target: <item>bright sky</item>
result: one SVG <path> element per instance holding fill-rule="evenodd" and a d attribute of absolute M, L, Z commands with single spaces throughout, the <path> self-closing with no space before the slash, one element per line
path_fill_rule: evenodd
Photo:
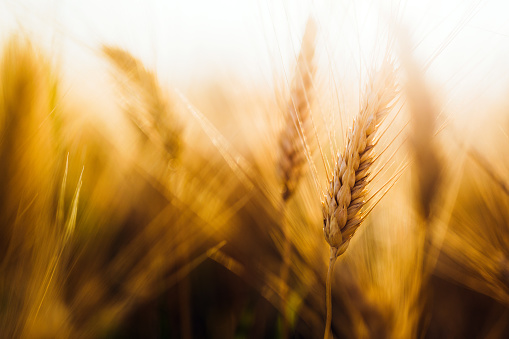
<path fill-rule="evenodd" d="M 347 0 L 339 1 L 199 0 L 165 1 L 161 0 L 90 0 L 86 1 L 58 0 L 0 0 L 0 37 L 4 39 L 14 30 L 24 29 L 43 45 L 65 55 L 64 59 L 72 70 L 78 65 L 85 72 L 92 68 L 101 43 L 115 44 L 128 49 L 152 67 L 156 67 L 162 79 L 174 83 L 188 84 L 197 79 L 232 74 L 258 81 L 270 80 L 273 69 L 287 64 L 295 54 L 308 14 L 312 13 L 317 18 L 320 28 L 320 37 L 327 47 L 322 58 L 326 67 L 333 68 L 349 55 L 370 50 L 374 40 L 380 37 L 380 27 L 384 27 L 396 17 L 400 18 L 401 26 L 409 35 L 416 48 L 416 55 L 422 64 L 433 59 L 428 76 L 440 83 L 450 92 L 482 90 L 490 95 L 498 95 L 508 89 L 509 59 L 509 1 L 503 0 L 413 0 L 401 1 Z M 438 56 L 432 59 L 438 50 Z"/>

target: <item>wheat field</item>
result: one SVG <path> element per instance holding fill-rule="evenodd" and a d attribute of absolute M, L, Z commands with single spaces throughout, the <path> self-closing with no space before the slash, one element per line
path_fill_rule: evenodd
<path fill-rule="evenodd" d="M 219 1 L 75 2 L 69 1 L 1 0 L 0 5 L 0 338 L 509 338 L 509 148 L 504 146 L 509 143 L 509 26 L 504 22 L 508 7 L 501 1 L 337 1 Z"/>

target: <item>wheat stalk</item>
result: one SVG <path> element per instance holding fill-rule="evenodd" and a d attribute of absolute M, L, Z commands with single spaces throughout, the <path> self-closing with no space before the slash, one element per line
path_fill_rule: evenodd
<path fill-rule="evenodd" d="M 330 257 L 326 283 L 327 317 L 324 338 L 328 338 L 330 333 L 331 319 L 331 282 L 335 260 L 346 251 L 352 237 L 366 216 L 366 213 L 361 213 L 368 192 L 367 187 L 370 181 L 370 171 L 374 165 L 373 149 L 377 143 L 376 132 L 391 108 L 397 94 L 395 83 L 395 72 L 390 63 L 385 63 L 383 68 L 375 73 L 365 93 L 365 99 L 349 133 L 345 149 L 342 153 L 338 154 L 333 171 L 322 205 L 325 239 L 330 246 Z"/>

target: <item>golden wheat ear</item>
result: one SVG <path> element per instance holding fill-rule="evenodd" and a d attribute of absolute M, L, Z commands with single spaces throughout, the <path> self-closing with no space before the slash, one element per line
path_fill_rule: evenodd
<path fill-rule="evenodd" d="M 281 196 L 282 200 L 281 209 L 282 218 L 281 225 L 283 236 L 283 247 L 282 251 L 283 261 L 280 272 L 281 284 L 280 288 L 281 308 L 283 315 L 282 338 L 288 338 L 289 326 L 288 293 L 288 280 L 292 257 L 292 240 L 290 234 L 290 228 L 286 216 L 286 203 L 294 193 L 301 178 L 307 157 L 305 152 L 310 153 L 307 141 L 310 137 L 312 127 L 311 120 L 311 107 L 314 95 L 312 88 L 315 69 L 314 61 L 316 33 L 316 25 L 313 19 L 309 17 L 305 30 L 287 104 L 284 125 L 279 137 L 279 154 L 278 171 L 283 188 Z"/>
<path fill-rule="evenodd" d="M 314 56 L 315 52 L 316 26 L 314 20 L 310 18 L 307 23 L 301 47 L 293 80 L 291 86 L 290 95 L 285 113 L 285 122 L 279 138 L 279 157 L 278 170 L 283 187 L 282 196 L 283 200 L 288 200 L 294 192 L 300 179 L 306 160 L 307 143 L 311 138 L 312 125 L 310 116 L 311 112 L 311 108 L 314 98 L 312 88 L 315 71 Z"/>
<path fill-rule="evenodd" d="M 172 159 L 178 158 L 181 148 L 181 140 L 182 128 L 175 115 L 170 104 L 163 93 L 155 73 L 145 68 L 142 62 L 127 51 L 117 47 L 107 46 L 103 46 L 102 51 L 109 61 L 127 81 L 119 81 L 126 103 L 124 110 L 133 123 L 142 133 L 148 139 L 157 147 L 163 148 Z"/>
<path fill-rule="evenodd" d="M 326 326 L 324 337 L 328 338 L 330 334 L 331 318 L 331 282 L 335 260 L 346 251 L 352 237 L 366 216 L 367 215 L 360 212 L 365 205 L 370 181 L 370 174 L 375 162 L 375 147 L 377 143 L 377 132 L 389 112 L 393 108 L 398 92 L 396 86 L 395 71 L 392 63 L 386 61 L 380 70 L 373 75 L 364 95 L 364 99 L 359 112 L 354 121 L 349 133 L 345 149 L 337 156 L 327 189 L 324 193 L 325 199 L 322 203 L 322 209 L 324 220 L 324 233 L 325 239 L 330 246 L 330 258 L 326 284 L 327 313 Z"/>
<path fill-rule="evenodd" d="M 344 151 L 338 155 L 327 190 L 324 194 L 325 198 L 322 204 L 324 220 L 324 231 L 325 239 L 334 251 L 336 257 L 342 254 L 347 248 L 351 238 L 365 217 L 360 211 L 364 206 L 368 191 L 368 185 L 370 181 L 370 174 L 374 164 L 375 146 L 377 142 L 376 135 L 380 125 L 392 108 L 397 94 L 395 78 L 395 72 L 392 65 L 386 65 L 375 74 L 366 90 L 364 102 L 358 115 L 353 122 Z"/>
<path fill-rule="evenodd" d="M 433 204 L 440 186 L 442 177 L 441 171 L 443 163 L 435 135 L 437 131 L 436 124 L 438 117 L 438 111 L 433 102 L 433 99 L 425 83 L 424 74 L 424 69 L 420 69 L 415 62 L 409 51 L 408 47 L 401 54 L 402 64 L 406 72 L 405 92 L 408 103 L 411 119 L 412 132 L 409 139 L 414 156 L 416 176 L 416 186 L 418 209 L 423 219 L 429 221 L 431 217 Z"/>

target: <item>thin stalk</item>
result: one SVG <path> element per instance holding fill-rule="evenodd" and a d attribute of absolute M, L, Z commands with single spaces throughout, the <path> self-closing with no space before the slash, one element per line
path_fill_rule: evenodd
<path fill-rule="evenodd" d="M 332 313 L 332 302 L 331 289 L 332 277 L 335 263 L 337 259 L 336 253 L 338 249 L 331 247 L 331 254 L 329 262 L 327 277 L 326 282 L 326 307 L 327 313 L 326 320 L 326 324 L 324 336 L 324 339 L 330 338 L 331 325 Z"/>
<path fill-rule="evenodd" d="M 288 200 L 283 200 L 280 207 L 280 212 L 282 217 L 283 239 L 283 262 L 281 268 L 280 274 L 281 278 L 281 288 L 280 290 L 282 303 L 281 308 L 283 315 L 282 338 L 288 338 L 289 332 L 288 305 L 288 293 L 289 285 L 288 280 L 291 261 L 290 259 L 291 255 L 291 245 L 290 232 L 288 223 L 286 219 L 286 201 Z"/>

